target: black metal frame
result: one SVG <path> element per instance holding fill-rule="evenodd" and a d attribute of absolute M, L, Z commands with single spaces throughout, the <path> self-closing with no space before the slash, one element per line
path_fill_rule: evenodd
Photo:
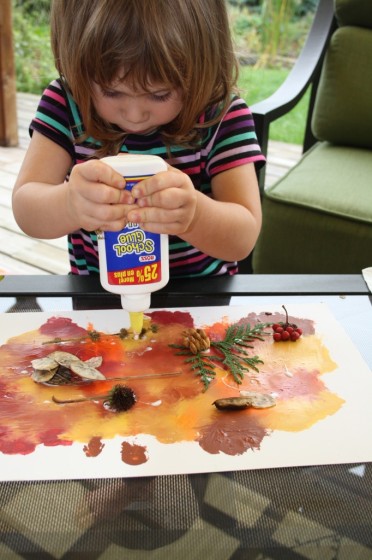
<path fill-rule="evenodd" d="M 368 295 L 369 291 L 362 275 L 249 275 L 239 274 L 234 276 L 208 277 L 204 278 L 171 280 L 166 286 L 153 294 L 184 298 L 196 296 L 221 296 L 278 295 L 316 295 L 320 294 L 333 295 L 347 294 L 352 295 Z M 67 275 L 10 275 L 4 277 L 0 284 L 0 297 L 77 297 L 81 296 L 100 297 L 111 296 L 101 286 L 98 275 L 85 276 Z"/>
<path fill-rule="evenodd" d="M 267 155 L 269 136 L 269 128 L 271 123 L 291 110 L 301 99 L 310 86 L 311 92 L 309 103 L 303 146 L 303 152 L 307 151 L 316 141 L 311 129 L 311 119 L 323 61 L 330 38 L 337 26 L 334 14 L 334 0 L 320 0 L 312 25 L 305 44 L 295 64 L 283 84 L 270 97 L 250 106 L 253 114 L 259 144 L 263 153 Z M 258 176 L 261 194 L 264 188 L 265 176 L 265 167 L 260 171 Z"/>

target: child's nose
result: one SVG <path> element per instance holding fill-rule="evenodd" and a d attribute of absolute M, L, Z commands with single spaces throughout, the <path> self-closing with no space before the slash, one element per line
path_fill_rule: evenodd
<path fill-rule="evenodd" d="M 136 99 L 127 100 L 125 105 L 123 108 L 123 113 L 127 119 L 134 123 L 138 123 L 143 122 L 146 118 L 147 112 L 145 108 L 142 104 L 140 100 Z"/>

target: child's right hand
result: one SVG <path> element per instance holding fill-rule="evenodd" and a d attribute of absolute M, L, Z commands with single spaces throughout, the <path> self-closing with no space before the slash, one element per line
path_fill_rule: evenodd
<path fill-rule="evenodd" d="M 75 165 L 71 170 L 69 181 L 64 180 L 71 169 L 71 157 L 66 150 L 48 138 L 35 131 L 32 137 L 13 190 L 12 202 L 14 215 L 18 224 L 24 232 L 33 237 L 43 239 L 51 239 L 63 236 L 82 228 L 88 231 L 104 230 L 119 231 L 126 225 L 129 209 L 137 206 L 130 191 L 125 190 L 125 179 L 106 164 L 98 160 L 91 160 Z"/>
<path fill-rule="evenodd" d="M 105 231 L 118 231 L 124 228 L 127 222 L 127 214 L 129 209 L 133 209 L 134 200 L 130 192 L 125 189 L 125 180 L 120 174 L 104 163 L 98 160 L 91 160 L 74 166 L 67 184 L 67 208 L 71 222 L 77 224 L 78 228 L 82 228 L 88 231 L 100 230 Z"/>

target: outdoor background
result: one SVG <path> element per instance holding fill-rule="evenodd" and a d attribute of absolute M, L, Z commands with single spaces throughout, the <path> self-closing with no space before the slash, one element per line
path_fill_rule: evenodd
<path fill-rule="evenodd" d="M 234 39 L 240 63 L 239 87 L 243 98 L 250 105 L 267 97 L 275 91 L 284 80 L 300 51 L 305 40 L 312 21 L 318 0 L 227 0 Z M 56 75 L 50 48 L 48 20 L 49 16 L 50 0 L 13 0 L 13 22 L 17 85 L 17 91 L 41 94 L 44 88 Z M 296 144 L 302 144 L 307 100 L 306 95 L 294 111 L 273 123 L 270 128 L 270 139 Z"/>

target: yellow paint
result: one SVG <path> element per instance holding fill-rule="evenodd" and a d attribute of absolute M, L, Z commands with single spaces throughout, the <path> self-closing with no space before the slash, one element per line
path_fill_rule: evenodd
<path fill-rule="evenodd" d="M 144 316 L 143 312 L 129 312 L 130 318 L 130 323 L 132 331 L 136 336 L 137 333 L 137 335 L 141 333 L 143 326 Z"/>
<path fill-rule="evenodd" d="M 261 415 L 262 425 L 272 430 L 278 430 L 290 432 L 297 432 L 307 430 L 320 421 L 334 414 L 344 405 L 345 401 L 337 395 L 324 390 L 315 397 L 311 398 L 307 396 L 294 397 L 281 402 L 279 401 L 275 407 L 263 410 Z"/>
<path fill-rule="evenodd" d="M 294 369 L 309 369 L 310 371 L 316 367 L 320 375 L 334 371 L 338 366 L 331 357 L 328 349 L 325 345 L 320 337 L 315 335 L 308 335 L 293 343 L 284 343 L 268 344 L 267 340 L 259 341 L 254 345 L 257 353 L 263 361 L 265 365 L 259 368 L 260 370 L 277 369 L 291 371 Z"/>

